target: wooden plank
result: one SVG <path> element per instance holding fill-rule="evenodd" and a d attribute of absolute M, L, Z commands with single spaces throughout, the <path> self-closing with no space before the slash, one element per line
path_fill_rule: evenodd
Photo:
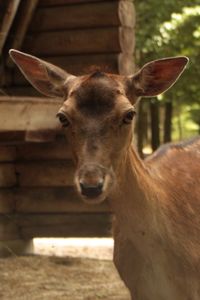
<path fill-rule="evenodd" d="M 17 184 L 17 180 L 16 175 L 15 168 L 13 163 L 1 163 L 0 166 L 0 187 L 12 187 L 16 185 Z"/>
<path fill-rule="evenodd" d="M 13 192 L 12 189 L 8 188 L 10 189 L 1 188 L 0 191 L 0 214 L 6 214 L 14 212 L 15 208 L 15 200 L 13 196 Z M 7 191 L 7 193 L 4 192 Z"/>
<path fill-rule="evenodd" d="M 24 52 L 31 52 L 32 54 L 41 56 L 44 55 L 50 56 L 63 55 L 85 54 L 104 53 L 118 53 L 122 52 L 127 53 L 133 53 L 134 49 L 134 39 L 133 30 L 129 28 L 108 27 L 104 28 L 100 28 L 79 30 L 67 30 L 55 32 L 50 32 L 36 33 L 28 37 L 25 43 Z"/>
<path fill-rule="evenodd" d="M 68 143 L 64 137 L 62 138 L 64 139 L 54 141 L 56 142 L 46 143 L 31 143 L 21 144 L 16 146 L 16 153 L 17 151 L 16 158 L 19 160 L 26 160 L 30 161 L 39 160 L 63 160 L 70 159 L 72 158 L 72 154 L 70 150 L 70 147 Z M 0 152 L 0 160 L 1 158 L 1 150 Z"/>
<path fill-rule="evenodd" d="M 19 238 L 19 227 L 17 226 L 16 222 L 13 218 L 14 215 L 4 215 L 0 214 L 0 241 L 16 239 Z"/>
<path fill-rule="evenodd" d="M 7 146 L 0 146 L 0 162 L 11 162 L 15 160 L 16 158 L 16 147 L 14 146 L 9 146 L 5 145 Z"/>
<path fill-rule="evenodd" d="M 17 143 L 24 143 L 25 141 L 25 132 L 23 131 L 16 131 L 10 130 L 12 131 L 7 131 L 1 132 L 0 130 L 0 144 L 3 145 L 8 145 L 12 146 L 16 144 Z"/>
<path fill-rule="evenodd" d="M 30 85 L 28 86 L 18 86 L 20 87 L 14 86 L 4 87 L 4 91 L 11 97 L 28 97 L 37 98 L 41 97 L 41 93 L 40 93 Z"/>
<path fill-rule="evenodd" d="M 18 182 L 21 187 L 46 187 L 50 186 L 53 187 L 72 186 L 74 183 L 74 177 L 75 169 L 71 161 L 64 160 L 62 161 L 48 161 L 20 162 L 16 162 L 15 166 L 18 177 Z"/>
<path fill-rule="evenodd" d="M 80 5 L 70 5 L 44 8 L 39 8 L 36 12 L 30 26 L 30 30 L 33 32 L 50 31 L 69 29 L 74 29 L 98 27 L 113 26 L 120 26 L 133 27 L 135 18 L 133 11 L 133 4 L 129 1 L 122 0 L 124 1 L 111 1 L 101 2 L 87 3 Z"/>
<path fill-rule="evenodd" d="M 39 4 L 41 7 L 46 6 L 55 6 L 62 5 L 75 4 L 88 3 L 101 2 L 105 2 L 108 0 L 43 0 L 39 2 Z M 119 1 L 117 0 L 112 0 L 115 1 Z"/>
<path fill-rule="evenodd" d="M 10 44 L 10 48 L 16 49 L 20 50 L 23 42 L 30 23 L 34 13 L 39 0 L 23 0 L 21 3 L 20 8 L 18 12 L 17 20 L 15 21 L 14 32 L 13 34 L 14 38 L 12 39 L 12 43 Z M 9 58 L 7 64 L 7 65 L 12 66 L 14 65 L 13 61 Z"/>
<path fill-rule="evenodd" d="M 0 132 L 16 130 L 17 131 L 28 131 L 41 130 L 54 130 L 52 131 L 60 130 L 60 126 L 59 122 L 56 118 L 56 114 L 62 104 L 63 100 L 44 98 L 32 98 L 24 97 L 26 98 L 10 97 L 5 96 L 0 98 Z"/>
<path fill-rule="evenodd" d="M 2 53 L 2 51 L 9 33 L 9 31 L 11 27 L 17 12 L 19 5 L 21 1 L 22 0 L 10 0 L 6 9 L 6 13 L 5 13 L 2 25 L 0 29 L 1 34 L 0 35 L 0 53 Z"/>
<path fill-rule="evenodd" d="M 96 237 L 111 236 L 111 217 L 110 213 L 97 213 L 93 214 L 33 214 L 19 215 L 15 217 L 16 222 L 20 228 L 20 233 L 23 238 L 27 239 L 35 237 Z"/>
<path fill-rule="evenodd" d="M 54 188 L 50 187 L 42 188 L 34 187 L 24 188 L 16 187 L 18 188 L 6 189 L 0 189 L 0 213 L 7 213 L 12 212 L 15 207 L 15 212 L 22 213 L 98 213 L 109 212 L 110 210 L 107 200 L 101 204 L 97 205 L 90 205 L 86 204 L 81 200 L 74 187 L 64 187 Z"/>

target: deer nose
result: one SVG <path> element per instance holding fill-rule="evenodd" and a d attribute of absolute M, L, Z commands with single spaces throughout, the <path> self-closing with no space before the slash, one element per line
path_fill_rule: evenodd
<path fill-rule="evenodd" d="M 103 186 L 103 182 L 100 182 L 94 185 L 95 184 L 88 184 L 80 182 L 82 183 L 80 183 L 81 193 L 82 195 L 87 197 L 90 198 L 94 198 L 99 196 L 102 192 Z"/>
<path fill-rule="evenodd" d="M 103 190 L 105 176 L 105 172 L 104 168 L 100 165 L 94 164 L 93 163 L 83 164 L 82 166 L 78 171 L 77 175 L 79 188 L 81 194 L 86 197 L 89 198 L 95 198 L 102 194 Z"/>

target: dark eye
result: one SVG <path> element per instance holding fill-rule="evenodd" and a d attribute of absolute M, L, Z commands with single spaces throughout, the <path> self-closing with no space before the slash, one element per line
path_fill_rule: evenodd
<path fill-rule="evenodd" d="M 130 124 L 132 121 L 136 113 L 134 110 L 129 110 L 131 111 L 128 111 L 125 115 L 123 119 L 123 123 L 126 124 Z"/>
<path fill-rule="evenodd" d="M 66 127 L 70 125 L 70 123 L 66 115 L 62 112 L 58 112 L 56 116 L 59 120 L 63 127 Z"/>

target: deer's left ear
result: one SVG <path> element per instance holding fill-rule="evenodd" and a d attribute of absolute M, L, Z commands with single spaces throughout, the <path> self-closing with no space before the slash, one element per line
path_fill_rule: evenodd
<path fill-rule="evenodd" d="M 162 93 L 171 87 L 176 81 L 184 70 L 185 67 L 189 61 L 187 57 L 173 57 L 171 58 L 167 58 L 153 61 L 148 63 L 138 72 L 133 76 L 129 78 L 128 89 L 132 89 L 132 93 L 134 93 L 136 97 L 149 97 L 156 96 Z M 130 90 L 128 93 L 130 94 Z"/>
<path fill-rule="evenodd" d="M 38 91 L 47 96 L 54 97 L 59 96 L 57 97 L 62 97 L 66 95 L 67 85 L 66 83 L 70 80 L 76 77 L 70 74 L 69 74 L 60 68 L 54 65 L 29 54 L 21 52 L 17 50 L 11 49 L 9 52 L 10 56 L 17 65 L 25 77 Z"/>

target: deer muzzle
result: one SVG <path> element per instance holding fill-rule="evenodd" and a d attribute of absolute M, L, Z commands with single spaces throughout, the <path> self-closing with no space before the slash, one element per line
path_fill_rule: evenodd
<path fill-rule="evenodd" d="M 112 183 L 112 177 L 114 177 L 110 174 L 113 173 L 108 169 L 98 164 L 92 163 L 84 163 L 78 170 L 75 178 L 75 182 L 78 190 L 84 201 L 88 203 L 97 203 L 101 202 L 106 198 L 107 194 L 108 188 Z"/>

